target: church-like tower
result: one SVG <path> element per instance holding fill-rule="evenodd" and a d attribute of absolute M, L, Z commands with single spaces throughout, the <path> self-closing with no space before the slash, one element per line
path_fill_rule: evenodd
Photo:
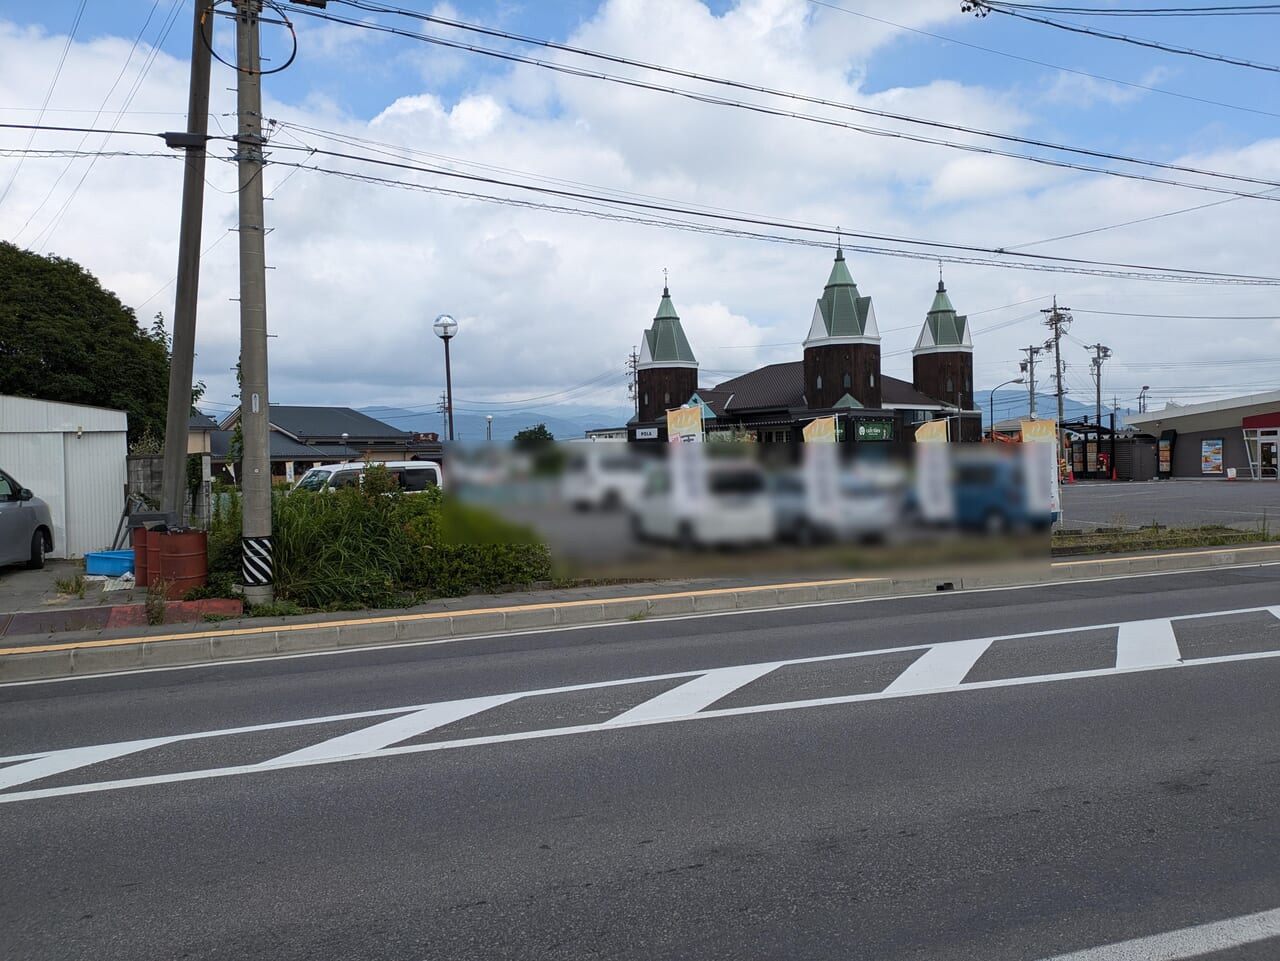
<path fill-rule="evenodd" d="M 661 301 L 651 327 L 644 332 L 637 364 L 638 422 L 649 423 L 665 420 L 666 411 L 682 405 L 697 391 L 698 365 L 671 300 L 669 289 L 664 286 Z"/>
<path fill-rule="evenodd" d="M 848 395 L 847 405 L 876 409 L 881 407 L 881 356 L 880 339 L 871 297 L 861 296 L 849 272 L 842 249 L 838 248 L 828 282 L 816 305 L 809 333 L 804 342 L 804 394 L 809 410 L 832 409 Z"/>
<path fill-rule="evenodd" d="M 943 281 L 940 277 L 936 293 L 913 351 L 913 385 L 919 391 L 943 403 L 956 406 L 965 411 L 973 410 L 973 347 L 966 315 L 958 315 L 949 298 Z"/>

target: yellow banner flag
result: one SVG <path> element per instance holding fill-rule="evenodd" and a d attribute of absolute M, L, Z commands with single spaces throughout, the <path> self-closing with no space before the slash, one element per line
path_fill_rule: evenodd
<path fill-rule="evenodd" d="M 699 404 L 692 407 L 667 410 L 667 426 L 669 443 L 699 442 L 703 440 L 703 432 L 702 409 Z"/>
<path fill-rule="evenodd" d="M 915 430 L 915 439 L 917 443 L 930 443 L 947 442 L 948 438 L 947 420 L 941 419 L 923 423 Z"/>
<path fill-rule="evenodd" d="M 1055 420 L 1025 420 L 1020 423 L 1023 443 L 1036 442 L 1057 442 L 1057 426 Z"/>
<path fill-rule="evenodd" d="M 836 419 L 833 415 L 813 420 L 802 429 L 804 443 L 833 443 L 837 442 Z"/>

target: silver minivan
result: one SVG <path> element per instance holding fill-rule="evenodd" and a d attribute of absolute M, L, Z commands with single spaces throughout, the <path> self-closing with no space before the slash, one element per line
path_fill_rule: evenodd
<path fill-rule="evenodd" d="M 23 563 L 33 569 L 43 568 L 46 554 L 53 550 L 53 525 L 49 506 L 30 490 L 23 487 L 10 475 L 0 469 L 0 566 Z"/>
<path fill-rule="evenodd" d="M 440 465 L 430 461 L 390 461 L 386 462 L 352 462 L 316 466 L 307 471 L 292 489 L 313 491 L 332 490 L 359 485 L 367 468 L 374 467 L 384 467 L 398 487 L 406 493 L 421 493 L 431 489 L 443 487 L 443 477 Z"/>

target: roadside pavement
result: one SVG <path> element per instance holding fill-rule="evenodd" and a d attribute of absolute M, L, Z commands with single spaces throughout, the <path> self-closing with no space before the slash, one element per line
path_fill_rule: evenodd
<path fill-rule="evenodd" d="M 889 573 L 812 573 L 802 577 L 697 578 L 602 584 L 442 599 L 408 610 L 323 613 L 293 617 L 247 618 L 175 625 L 82 625 L 80 630 L 45 631 L 0 637 L 0 682 L 85 675 L 247 658 L 409 643 L 442 642 L 460 638 L 634 620 L 938 592 L 1028 586 L 1139 574 L 1280 563 L 1280 544 L 1100 557 L 1060 561 L 951 564 Z M 68 618 L 82 617 L 104 605 L 88 593 L 64 607 Z"/>

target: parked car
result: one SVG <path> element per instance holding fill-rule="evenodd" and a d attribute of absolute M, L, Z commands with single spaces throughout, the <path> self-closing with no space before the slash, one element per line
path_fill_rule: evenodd
<path fill-rule="evenodd" d="M 646 475 L 645 486 L 631 513 L 632 530 L 637 539 L 668 541 L 684 547 L 730 547 L 763 544 L 773 541 L 776 532 L 774 510 L 768 494 L 765 472 L 756 464 L 733 461 L 704 463 L 684 484 L 686 490 L 678 491 L 670 464 L 652 467 Z"/>
<path fill-rule="evenodd" d="M 600 509 L 605 510 L 629 509 L 637 503 L 644 488 L 647 464 L 645 459 L 628 450 L 623 442 L 597 442 L 567 445 L 569 451 L 560 485 L 561 499 L 578 510 Z"/>
<path fill-rule="evenodd" d="M 46 556 L 54 547 L 52 518 L 48 505 L 4 471 L 0 471 L 0 565 L 24 563 L 31 569 L 43 568 Z"/>
<path fill-rule="evenodd" d="M 1019 457 L 1004 456 L 961 459 L 955 464 L 953 490 L 955 521 L 959 527 L 996 533 L 1029 528 L 1039 531 L 1048 531 L 1056 517 L 1046 508 L 1038 509 L 1031 505 L 1024 465 Z"/>
<path fill-rule="evenodd" d="M 340 489 L 359 485 L 369 467 L 384 467 L 399 487 L 406 493 L 421 493 L 436 487 L 444 488 L 444 480 L 440 465 L 430 461 L 392 461 L 383 463 L 377 462 L 354 462 L 315 466 L 306 472 L 297 482 L 291 490 L 319 491 Z"/>
<path fill-rule="evenodd" d="M 831 504 L 819 505 L 803 471 L 780 471 L 770 476 L 770 490 L 779 538 L 804 545 L 822 541 L 881 541 L 901 519 L 903 508 L 903 489 L 901 485 L 875 475 L 843 472 L 834 479 Z"/>

